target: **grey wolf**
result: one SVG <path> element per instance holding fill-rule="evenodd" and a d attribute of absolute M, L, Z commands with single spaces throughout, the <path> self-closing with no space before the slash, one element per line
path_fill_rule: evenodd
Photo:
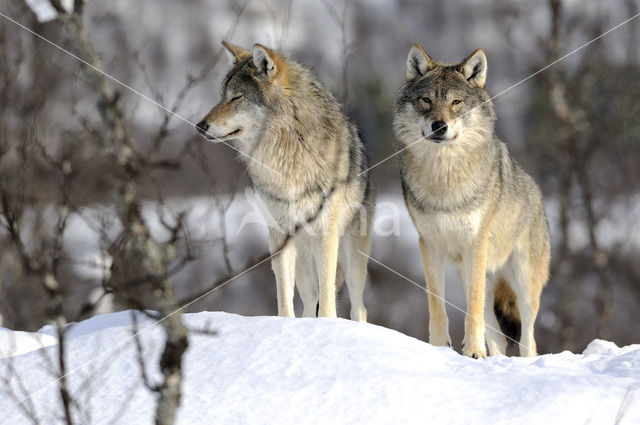
<path fill-rule="evenodd" d="M 505 330 L 514 329 L 520 333 L 520 355 L 535 356 L 534 323 L 539 307 L 541 292 L 548 280 L 550 253 L 548 225 L 540 191 L 533 179 L 511 158 L 505 144 L 494 133 L 495 114 L 488 94 L 484 89 L 488 61 L 480 48 L 458 64 L 444 64 L 431 59 L 417 43 L 409 51 L 406 68 L 406 82 L 401 89 L 394 110 L 393 127 L 399 154 L 400 169 L 405 202 L 419 235 L 419 244 L 429 297 L 429 341 L 435 345 L 451 345 L 444 301 L 445 262 L 449 260 L 457 267 L 464 285 L 467 303 L 463 354 L 476 358 L 485 357 L 487 345 L 491 355 L 505 354 L 506 340 L 500 331 L 500 322 Z"/>
<path fill-rule="evenodd" d="M 294 317 L 294 283 L 303 301 L 303 316 L 336 317 L 336 291 L 342 280 L 346 281 L 351 301 L 351 319 L 366 322 L 366 309 L 362 300 L 366 276 L 367 258 L 370 248 L 370 233 L 374 204 L 374 197 L 368 173 L 360 174 L 368 168 L 363 144 L 354 125 L 349 122 L 340 104 L 308 70 L 284 54 L 256 43 L 250 50 L 223 41 L 223 45 L 231 53 L 234 63 L 222 84 L 222 98 L 196 127 L 211 141 L 229 141 L 245 154 L 239 157 L 245 162 L 254 192 L 261 197 L 270 215 L 269 244 L 273 256 L 272 267 L 276 278 L 278 315 Z"/>

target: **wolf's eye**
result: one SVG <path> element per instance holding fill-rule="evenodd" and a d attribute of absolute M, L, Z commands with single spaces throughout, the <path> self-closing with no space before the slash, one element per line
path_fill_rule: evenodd
<path fill-rule="evenodd" d="M 422 101 L 429 105 L 432 103 L 431 99 L 428 97 L 422 97 Z"/>
<path fill-rule="evenodd" d="M 461 100 L 457 99 L 455 99 L 452 101 L 452 105 L 457 105 L 461 103 Z"/>
<path fill-rule="evenodd" d="M 231 99 L 231 103 L 232 102 L 239 100 L 245 96 L 241 94 L 239 95 L 235 96 Z"/>

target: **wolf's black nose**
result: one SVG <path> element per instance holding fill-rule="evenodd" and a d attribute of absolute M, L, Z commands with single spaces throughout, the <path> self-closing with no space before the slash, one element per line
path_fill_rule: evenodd
<path fill-rule="evenodd" d="M 443 121 L 434 121 L 431 126 L 432 131 L 434 135 L 441 136 L 445 134 L 447 132 L 448 128 L 447 123 Z"/>
<path fill-rule="evenodd" d="M 210 126 L 203 120 L 204 121 L 199 122 L 196 126 L 199 132 L 203 133 L 207 133 L 206 132 Z"/>

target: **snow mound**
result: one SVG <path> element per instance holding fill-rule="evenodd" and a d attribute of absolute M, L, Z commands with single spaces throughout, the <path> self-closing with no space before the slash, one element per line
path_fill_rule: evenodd
<path fill-rule="evenodd" d="M 132 317 L 133 311 L 122 311 L 118 312 L 94 316 L 79 323 L 72 323 L 66 328 L 65 337 L 67 340 L 91 334 L 95 332 L 111 328 L 125 327 L 128 329 L 132 324 Z M 37 333 L 50 335 L 54 336 L 58 334 L 55 327 L 51 325 L 47 325 L 40 329 Z M 136 317 L 138 322 L 144 322 L 149 317 L 140 312 L 135 312 Z"/>
<path fill-rule="evenodd" d="M 591 342 L 586 348 L 583 352 L 584 355 L 601 355 L 614 354 L 619 353 L 620 349 L 615 343 L 608 341 L 597 339 Z"/>
<path fill-rule="evenodd" d="M 583 354 L 562 353 L 531 358 L 511 358 L 500 356 L 479 360 L 466 359 L 449 348 L 435 347 L 387 328 L 340 319 L 289 319 L 274 317 L 246 317 L 223 313 L 184 314 L 184 321 L 193 331 L 216 330 L 217 336 L 194 331 L 185 362 L 186 371 L 182 405 L 178 415 L 179 424 L 382 424 L 575 424 L 640 423 L 640 393 L 640 345 L 619 348 L 605 341 L 594 341 Z M 95 317 L 77 325 L 68 342 L 68 364 L 71 369 L 81 367 L 69 376 L 73 395 L 84 401 L 92 423 L 152 423 L 155 396 L 140 383 L 140 371 L 131 336 L 130 313 L 123 312 Z M 42 353 L 31 353 L 0 361 L 0 371 L 10 359 L 28 393 L 38 391 L 30 398 L 40 416 L 47 417 L 60 408 L 52 374 L 42 360 Z M 159 378 L 156 364 L 163 341 L 162 329 L 155 325 L 141 334 L 148 373 L 154 381 Z M 0 392 L 0 414 L 4 423 L 24 423 L 28 420 L 12 398 Z M 139 329 L 145 329 L 153 323 L 139 316 Z M 80 388 L 86 393 L 84 398 L 79 396 Z M 53 357 L 54 349 L 44 349 Z"/>
<path fill-rule="evenodd" d="M 4 328 L 0 328 L 0 358 L 6 358 L 21 355 L 47 347 L 52 345 L 56 345 L 58 340 L 53 336 L 12 330 Z"/>

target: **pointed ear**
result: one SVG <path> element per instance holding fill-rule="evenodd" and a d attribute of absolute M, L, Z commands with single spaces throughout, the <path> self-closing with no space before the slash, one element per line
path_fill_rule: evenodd
<path fill-rule="evenodd" d="M 264 46 L 259 44 L 255 44 L 251 52 L 254 64 L 259 73 L 263 74 L 271 78 L 276 74 L 278 70 L 276 65 L 277 61 L 275 52 L 268 48 Z"/>
<path fill-rule="evenodd" d="M 408 82 L 412 81 L 424 75 L 435 67 L 435 63 L 425 52 L 419 44 L 414 44 L 409 51 L 407 61 L 406 78 Z"/>
<path fill-rule="evenodd" d="M 468 82 L 469 81 L 471 84 L 483 89 L 486 79 L 487 69 L 487 59 L 482 49 L 477 49 L 466 59 L 459 65 L 459 70 Z"/>
<path fill-rule="evenodd" d="M 227 42 L 227 41 L 222 40 L 222 44 L 228 51 L 232 56 L 234 61 L 234 63 L 239 61 L 250 55 L 251 52 L 245 49 Z"/>

